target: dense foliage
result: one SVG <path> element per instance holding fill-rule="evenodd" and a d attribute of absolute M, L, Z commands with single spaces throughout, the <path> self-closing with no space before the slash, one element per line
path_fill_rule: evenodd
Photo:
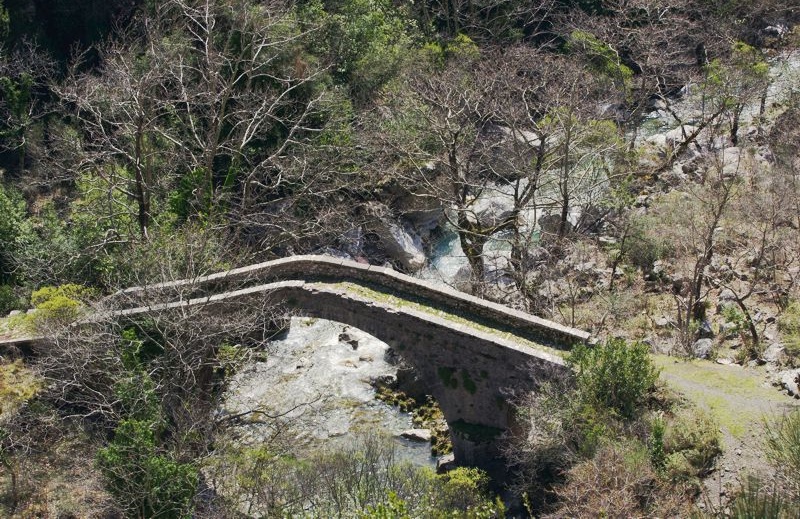
<path fill-rule="evenodd" d="M 578 346 L 572 352 L 569 359 L 576 372 L 577 384 L 580 389 L 582 398 L 592 405 L 614 412 L 625 418 L 632 418 L 654 388 L 658 377 L 658 371 L 649 359 L 649 348 L 641 343 L 628 344 L 624 339 L 614 338 L 596 347 Z"/>

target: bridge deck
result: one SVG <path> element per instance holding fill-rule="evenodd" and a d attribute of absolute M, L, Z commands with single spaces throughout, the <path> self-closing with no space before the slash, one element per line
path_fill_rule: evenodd
<path fill-rule="evenodd" d="M 387 294 L 409 302 L 414 302 L 442 310 L 485 327 L 498 329 L 532 341 L 561 349 L 568 349 L 572 344 L 590 342 L 590 333 L 572 328 L 443 286 L 408 276 L 388 268 L 358 263 L 353 261 L 322 256 L 296 256 L 258 264 L 200 277 L 126 289 L 110 297 L 109 301 L 118 301 L 124 306 L 131 306 L 129 301 L 151 299 L 166 301 L 186 300 L 217 293 L 260 285 L 272 281 L 302 280 L 308 282 L 324 282 L 334 284 L 348 282 L 361 286 L 376 293 Z"/>
<path fill-rule="evenodd" d="M 571 328 L 458 291 L 411 277 L 388 268 L 362 264 L 347 260 L 320 256 L 296 256 L 244 267 L 200 277 L 125 289 L 107 298 L 101 305 L 116 315 L 129 315 L 188 303 L 195 304 L 266 290 L 267 285 L 290 281 L 304 283 L 331 292 L 344 292 L 395 308 L 403 308 L 442 318 L 450 323 L 466 326 L 475 331 L 501 338 L 551 355 L 562 356 L 557 350 L 567 350 L 572 344 L 590 342 L 590 335 L 584 331 Z M 4 332 L 0 327 L 0 345 L 15 345 L 33 342 L 38 338 L 21 336 L 18 332 Z M 109 314 L 101 308 L 100 313 Z"/>
<path fill-rule="evenodd" d="M 475 331 L 492 336 L 561 358 L 566 354 L 565 350 L 556 348 L 528 336 L 519 330 L 508 326 L 491 326 L 479 317 L 438 307 L 431 304 L 423 298 L 411 298 L 407 296 L 381 291 L 375 287 L 350 281 L 344 281 L 336 283 L 317 282 L 312 285 L 341 291 L 352 295 L 359 296 L 367 300 L 380 302 L 392 307 L 411 309 L 418 312 L 435 316 L 450 322 L 468 327 Z"/>

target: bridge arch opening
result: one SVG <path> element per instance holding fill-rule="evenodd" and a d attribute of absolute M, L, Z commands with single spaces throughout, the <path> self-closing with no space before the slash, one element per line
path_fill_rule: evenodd
<path fill-rule="evenodd" d="M 261 416 L 277 418 L 252 421 L 240 420 L 237 428 L 252 441 L 272 441 L 275 434 L 282 434 L 281 441 L 304 451 L 342 447 L 365 435 L 394 438 L 396 456 L 417 465 L 432 466 L 436 461 L 431 456 L 429 444 L 399 439 L 401 433 L 412 428 L 410 415 L 377 400 L 373 384 L 394 381 L 399 367 L 388 345 L 367 333 L 337 322 L 314 318 L 292 317 L 286 330 L 265 343 L 262 352 L 229 379 L 220 412 L 224 416 L 235 416 L 258 409 Z"/>

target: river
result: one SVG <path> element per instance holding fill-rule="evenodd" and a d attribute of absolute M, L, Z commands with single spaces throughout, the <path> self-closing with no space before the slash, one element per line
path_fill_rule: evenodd
<path fill-rule="evenodd" d="M 287 332 L 267 343 L 265 360 L 252 363 L 232 377 L 221 412 L 233 414 L 255 409 L 280 418 L 249 424 L 246 419 L 237 431 L 242 441 L 250 444 L 272 440 L 277 431 L 285 443 L 290 443 L 298 456 L 322 448 L 332 448 L 355 439 L 360 433 L 381 434 L 393 437 L 397 445 L 397 457 L 421 466 L 435 466 L 435 459 L 430 456 L 430 443 L 414 443 L 398 437 L 402 431 L 412 428 L 410 415 L 375 399 L 375 392 L 370 383 L 373 379 L 396 374 L 398 368 L 385 360 L 388 345 L 361 331 L 336 322 L 319 319 L 294 317 Z"/>

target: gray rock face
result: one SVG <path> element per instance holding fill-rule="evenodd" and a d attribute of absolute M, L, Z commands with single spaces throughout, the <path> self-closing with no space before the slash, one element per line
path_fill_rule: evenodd
<path fill-rule="evenodd" d="M 782 388 L 786 390 L 790 396 L 794 396 L 796 398 L 800 398 L 800 368 L 796 369 L 788 370 L 777 373 L 777 379 L 782 387 Z"/>
<path fill-rule="evenodd" d="M 698 129 L 694 126 L 690 125 L 684 125 L 684 126 L 672 129 L 664 133 L 654 135 L 646 139 L 647 143 L 658 148 L 665 149 L 670 149 L 676 146 L 685 140 L 685 137 L 690 135 Z"/>
<path fill-rule="evenodd" d="M 387 222 L 386 225 L 387 232 L 381 235 L 381 239 L 385 249 L 390 254 L 402 264 L 402 266 L 412 272 L 416 272 L 424 266 L 426 259 L 421 238 L 414 231 L 394 222 Z"/>
<path fill-rule="evenodd" d="M 700 324 L 700 328 L 698 332 L 700 339 L 709 339 L 714 337 L 713 330 L 709 321 L 705 320 Z"/>
<path fill-rule="evenodd" d="M 559 229 L 561 225 L 561 219 L 560 215 L 556 214 L 549 214 L 543 216 L 539 218 L 538 222 L 539 226 L 543 232 L 550 234 L 558 234 Z M 566 225 L 568 231 L 572 231 L 572 226 L 568 221 Z"/>
<path fill-rule="evenodd" d="M 712 339 L 708 338 L 704 338 L 696 341 L 692 346 L 692 352 L 693 356 L 697 358 L 706 359 L 710 356 L 712 349 L 713 343 Z"/>
<path fill-rule="evenodd" d="M 412 441 L 423 442 L 430 442 L 432 436 L 430 430 L 426 429 L 408 429 L 400 433 L 401 437 L 405 438 Z"/>
<path fill-rule="evenodd" d="M 441 225 L 444 220 L 444 211 L 440 208 L 435 208 L 431 209 L 423 209 L 403 212 L 404 218 L 410 223 L 423 240 L 428 240 L 432 231 Z"/>
<path fill-rule="evenodd" d="M 739 147 L 728 147 L 719 152 L 716 159 L 717 164 L 716 165 L 721 171 L 723 178 L 730 178 L 735 177 L 741 174 L 743 169 L 746 165 L 743 161 L 744 157 L 742 151 Z"/>
<path fill-rule="evenodd" d="M 653 98 L 648 100 L 648 109 L 655 111 L 660 110 L 664 110 L 668 107 L 667 103 L 664 99 L 658 98 Z"/>
<path fill-rule="evenodd" d="M 370 378 L 370 384 L 374 387 L 378 387 L 396 388 L 398 384 L 398 380 L 396 374 L 386 374 Z"/>
<path fill-rule="evenodd" d="M 763 28 L 761 31 L 764 36 L 781 39 L 789 33 L 789 29 L 786 25 L 780 24 L 775 25 L 771 25 Z"/>
<path fill-rule="evenodd" d="M 350 345 L 354 350 L 358 348 L 359 339 L 352 334 L 347 331 L 343 331 L 345 332 L 340 333 L 338 338 L 339 342 L 345 343 Z"/>
<path fill-rule="evenodd" d="M 762 355 L 762 359 L 766 362 L 771 363 L 779 363 L 783 361 L 785 357 L 785 349 L 783 345 L 779 343 L 772 343 L 765 349 Z"/>
<path fill-rule="evenodd" d="M 653 322 L 656 327 L 661 328 L 665 328 L 669 327 L 674 324 L 674 320 L 668 316 L 664 315 L 655 318 Z"/>
<path fill-rule="evenodd" d="M 394 220 L 388 208 L 381 203 L 371 203 L 367 210 L 374 218 L 369 227 L 371 231 L 377 235 L 381 246 L 390 257 L 398 262 L 407 270 L 411 272 L 416 272 L 424 266 L 426 259 L 421 238 L 415 231 Z"/>
<path fill-rule="evenodd" d="M 738 310 L 738 306 L 736 302 L 735 303 L 736 298 L 734 294 L 731 290 L 726 288 L 720 291 L 719 296 L 719 301 L 716 308 L 717 313 L 722 313 L 730 308 Z"/>
<path fill-rule="evenodd" d="M 499 225 L 508 219 L 512 214 L 511 207 L 504 198 L 499 197 L 480 199 L 476 202 L 474 210 L 474 217 L 471 213 L 468 218 L 473 221 L 478 221 L 481 225 L 491 227 Z"/>
<path fill-rule="evenodd" d="M 456 467 L 454 454 L 450 453 L 442 456 L 437 459 L 436 466 L 436 473 L 441 474 L 450 471 Z"/>

